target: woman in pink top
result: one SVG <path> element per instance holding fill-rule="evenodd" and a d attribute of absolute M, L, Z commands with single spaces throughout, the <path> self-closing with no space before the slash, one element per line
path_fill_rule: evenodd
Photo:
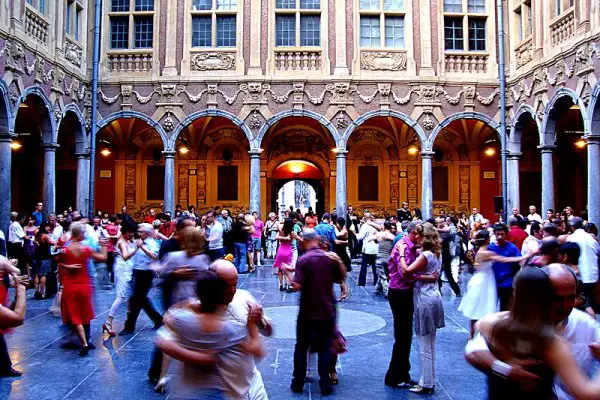
<path fill-rule="evenodd" d="M 251 263 L 257 267 L 261 267 L 261 260 L 260 262 L 262 247 L 262 238 L 265 225 L 263 221 L 260 218 L 257 212 L 253 212 L 252 215 L 254 218 L 254 231 L 251 235 L 252 246 L 248 247 L 249 256 Z M 252 259 L 255 261 L 252 263 Z"/>

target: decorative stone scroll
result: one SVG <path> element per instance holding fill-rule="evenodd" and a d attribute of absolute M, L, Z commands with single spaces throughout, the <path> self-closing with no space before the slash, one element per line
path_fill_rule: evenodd
<path fill-rule="evenodd" d="M 188 191 L 189 183 L 189 165 L 183 163 L 179 165 L 178 172 L 178 196 L 177 194 L 179 204 L 188 205 L 189 189 Z"/>
<path fill-rule="evenodd" d="M 135 209 L 136 205 L 136 164 L 125 164 L 125 205 L 131 209 Z"/>
<path fill-rule="evenodd" d="M 407 174 L 408 202 L 412 205 L 418 203 L 418 166 L 412 164 L 407 166 Z"/>
<path fill-rule="evenodd" d="M 461 165 L 459 168 L 459 202 L 462 209 L 469 209 L 470 207 L 469 202 L 470 204 L 470 167 L 467 165 Z"/>
<path fill-rule="evenodd" d="M 390 165 L 390 202 L 392 206 L 397 207 L 399 203 L 399 165 Z"/>
<path fill-rule="evenodd" d="M 407 67 L 407 57 L 406 52 L 385 52 L 381 51 L 375 52 L 370 52 L 362 51 L 360 60 L 361 62 L 361 67 L 363 70 L 380 71 L 404 71 Z"/>
<path fill-rule="evenodd" d="M 206 204 L 206 172 L 207 174 L 206 168 L 206 164 L 200 162 L 197 166 L 197 207 L 200 208 Z"/>
<path fill-rule="evenodd" d="M 68 40 L 65 43 L 65 47 L 64 51 L 65 57 L 68 61 L 77 66 L 80 67 L 82 63 L 82 48 L 76 44 Z"/>
<path fill-rule="evenodd" d="M 192 54 L 190 61 L 190 69 L 193 71 L 204 71 L 227 70 L 234 70 L 236 66 L 236 58 L 235 53 L 213 52 L 204 52 Z"/>

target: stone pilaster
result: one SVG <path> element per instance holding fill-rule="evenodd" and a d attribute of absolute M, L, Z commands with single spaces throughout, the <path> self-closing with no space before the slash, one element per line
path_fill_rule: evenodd
<path fill-rule="evenodd" d="M 254 149 L 249 151 L 250 161 L 250 212 L 258 212 L 261 216 L 260 203 L 261 190 L 260 179 L 260 170 L 262 149 Z"/>
<path fill-rule="evenodd" d="M 349 70 L 347 64 L 347 55 L 346 46 L 347 42 L 346 25 L 346 9 L 347 5 L 345 0 L 336 0 L 335 5 L 335 40 L 336 44 L 335 49 L 335 60 L 334 75 L 342 76 L 349 75 Z"/>
<path fill-rule="evenodd" d="M 548 209 L 554 209 L 554 183 L 553 160 L 553 152 L 556 146 L 550 145 L 545 146 L 539 146 L 541 151 L 542 171 L 542 208 L 541 212 L 545 214 Z"/>
<path fill-rule="evenodd" d="M 336 212 L 339 218 L 340 217 L 346 218 L 347 200 L 347 174 L 346 169 L 347 153 L 349 152 L 342 150 L 337 150 L 336 153 Z"/>
<path fill-rule="evenodd" d="M 164 211 L 170 211 L 174 216 L 175 204 L 175 162 L 174 158 L 176 153 L 175 151 L 162 151 L 165 158 L 165 173 L 164 196 Z"/>
<path fill-rule="evenodd" d="M 261 50 L 261 0 L 250 0 L 250 46 L 249 53 L 250 61 L 248 71 L 248 75 L 262 75 L 262 70 L 260 62 Z"/>
<path fill-rule="evenodd" d="M 166 13 L 166 17 L 167 21 L 166 25 L 165 50 L 165 64 L 162 71 L 162 76 L 177 76 L 177 72 L 176 61 L 177 61 L 176 52 L 177 47 L 175 44 L 177 41 L 177 30 L 178 26 L 177 13 L 177 2 L 172 2 L 174 3 L 167 2 Z M 186 54 L 183 58 L 187 58 Z"/>
<path fill-rule="evenodd" d="M 12 204 L 11 193 L 11 185 L 12 151 L 11 147 L 12 139 L 8 136 L 0 136 L 0 188 L 2 188 L 0 191 L 0 228 L 5 234 L 6 238 L 8 238 L 8 227 L 10 222 L 11 202 Z"/>
<path fill-rule="evenodd" d="M 508 210 L 509 216 L 513 208 L 520 208 L 520 192 L 519 165 L 519 159 L 522 153 L 508 153 L 507 156 L 507 182 L 508 186 L 507 190 L 508 202 Z"/>
<path fill-rule="evenodd" d="M 82 214 L 86 214 L 89 204 L 89 200 L 90 158 L 90 153 L 76 153 L 77 161 L 77 177 L 76 200 L 76 209 L 80 211 Z"/>
<path fill-rule="evenodd" d="M 592 222 L 596 224 L 600 224 L 600 187 L 598 184 L 598 178 L 600 175 L 600 134 L 589 134 L 584 137 L 587 141 L 588 163 L 588 172 L 587 187 L 588 197 L 587 201 L 588 205 L 588 221 Z"/>
<path fill-rule="evenodd" d="M 412 4 L 418 5 L 420 16 L 420 32 L 421 62 L 419 71 L 419 75 L 424 76 L 434 76 L 435 74 L 433 67 L 432 54 L 432 42 L 431 38 L 432 33 L 431 26 L 431 0 L 421 0 Z"/>
<path fill-rule="evenodd" d="M 422 194 L 421 209 L 424 221 L 425 220 L 433 216 L 433 204 L 432 181 L 432 158 L 435 152 L 429 151 L 424 151 L 421 153 L 422 161 Z"/>
<path fill-rule="evenodd" d="M 56 143 L 42 144 L 44 151 L 44 166 L 43 189 L 43 201 L 45 209 L 50 213 L 55 213 L 56 201 L 56 149 L 60 146 Z"/>

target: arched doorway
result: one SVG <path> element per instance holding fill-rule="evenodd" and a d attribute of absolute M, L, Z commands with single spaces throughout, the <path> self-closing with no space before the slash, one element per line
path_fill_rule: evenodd
<path fill-rule="evenodd" d="M 192 120 L 180 132 L 176 141 L 176 184 L 175 197 L 176 203 L 185 208 L 193 205 L 201 212 L 205 212 L 217 205 L 229 210 L 232 215 L 248 212 L 249 198 L 249 142 L 243 131 L 233 120 L 223 116 L 201 116 Z"/>
<path fill-rule="evenodd" d="M 34 210 L 36 203 L 44 201 L 44 154 L 43 143 L 52 143 L 52 126 L 50 120 L 51 116 L 44 100 L 39 95 L 32 93 L 27 95 L 18 106 L 15 122 L 14 131 L 17 137 L 12 142 L 12 170 L 11 174 L 12 204 L 12 209 L 21 213 L 29 213 Z M 45 210 L 49 212 L 55 212 L 52 204 L 45 204 Z"/>
<path fill-rule="evenodd" d="M 520 152 L 519 163 L 519 185 L 518 189 L 519 201 L 517 205 L 520 209 L 522 215 L 527 215 L 530 206 L 535 206 L 539 215 L 544 215 L 545 210 L 541 210 L 542 177 L 541 154 L 539 147 L 540 141 L 538 126 L 531 112 L 523 112 L 519 117 L 511 134 L 511 142 L 514 141 L 516 152 Z"/>
<path fill-rule="evenodd" d="M 131 215 L 140 220 L 149 208 L 159 208 L 164 199 L 165 164 L 162 152 L 164 148 L 160 134 L 147 122 L 139 118 L 117 118 L 111 121 L 98 132 L 96 150 L 95 203 L 96 210 L 101 210 L 109 213 L 120 212 L 121 206 L 126 205 Z"/>
<path fill-rule="evenodd" d="M 306 182 L 316 191 L 316 207 L 314 211 L 319 215 L 331 211 L 335 208 L 335 174 L 336 162 L 333 150 L 336 145 L 329 130 L 318 121 L 310 117 L 304 117 L 291 116 L 282 119 L 272 125 L 267 132 L 262 142 L 265 156 L 266 198 L 262 208 L 269 212 L 279 212 L 278 196 L 281 188 L 286 182 L 296 179 Z"/>
<path fill-rule="evenodd" d="M 305 160 L 288 160 L 277 166 L 271 175 L 275 188 L 269 209 L 277 213 L 280 217 L 283 216 L 284 212 L 292 206 L 293 210 L 300 209 L 302 214 L 306 213 L 309 207 L 319 215 L 324 214 L 324 191 L 322 186 L 324 178 L 323 173 L 315 164 Z"/>
<path fill-rule="evenodd" d="M 555 147 L 553 159 L 555 190 L 554 198 L 557 211 L 561 211 L 568 206 L 572 207 L 577 215 L 587 209 L 587 159 L 586 142 L 582 137 L 585 133 L 583 116 L 579 106 L 570 95 L 565 95 L 558 98 L 549 113 L 548 120 L 547 134 L 553 135 Z"/>
<path fill-rule="evenodd" d="M 78 166 L 75 152 L 82 151 L 83 135 L 81 123 L 77 115 L 72 111 L 67 111 L 61 121 L 59 126 L 58 135 L 58 142 L 59 146 L 56 151 L 56 156 L 59 161 L 56 165 L 56 210 L 58 214 L 72 207 L 76 209 L 77 171 Z"/>
<path fill-rule="evenodd" d="M 434 139 L 433 148 L 434 153 L 432 163 L 432 186 L 434 215 L 438 215 L 439 210 L 443 209 L 447 212 L 457 213 L 464 211 L 468 214 L 471 207 L 478 207 L 483 215 L 491 219 L 495 212 L 494 207 L 494 197 L 501 194 L 500 143 L 497 133 L 494 128 L 482 120 L 471 118 L 464 118 L 454 120 L 444 127 Z"/>

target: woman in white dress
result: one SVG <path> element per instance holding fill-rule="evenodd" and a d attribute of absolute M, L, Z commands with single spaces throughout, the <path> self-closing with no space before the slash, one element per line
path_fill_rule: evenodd
<path fill-rule="evenodd" d="M 114 317 L 120 307 L 132 294 L 131 286 L 132 274 L 133 270 L 132 257 L 138 249 L 134 240 L 136 227 L 132 225 L 123 225 L 121 229 L 121 235 L 115 248 L 115 263 L 113 267 L 116 291 L 116 297 L 110 309 L 107 319 L 103 325 L 103 333 L 106 332 L 111 337 L 115 337 L 116 334 L 112 327 Z"/>
<path fill-rule="evenodd" d="M 497 311 L 497 297 L 495 277 L 492 268 L 492 264 L 495 254 L 487 249 L 490 242 L 489 232 L 486 230 L 480 230 L 476 235 L 473 241 L 476 251 L 474 265 L 476 272 L 468 283 L 466 296 L 464 296 L 457 310 L 471 320 L 469 340 L 474 336 L 474 326 L 477 321 L 485 316 Z"/>

